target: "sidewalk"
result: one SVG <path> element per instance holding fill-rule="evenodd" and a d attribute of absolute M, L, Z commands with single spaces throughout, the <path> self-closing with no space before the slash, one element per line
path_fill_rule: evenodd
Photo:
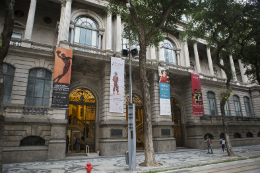
<path fill-rule="evenodd" d="M 107 173 L 129 172 L 128 167 L 125 163 L 125 157 L 114 157 L 112 158 L 98 158 L 79 160 L 50 161 L 46 162 L 31 162 L 27 163 L 7 164 L 3 164 L 3 173 L 35 173 L 41 171 L 45 173 L 76 173 L 86 173 L 85 169 L 84 169 L 87 163 L 91 163 L 94 168 L 93 168 L 92 172 L 102 173 L 109 172 Z M 137 166 L 137 171 L 140 172 L 152 170 L 163 170 L 177 168 L 209 163 L 220 162 L 227 160 L 233 160 L 238 158 L 235 158 L 225 157 L 228 153 L 223 153 L 220 148 L 216 149 L 213 149 L 214 154 L 207 154 L 207 150 L 202 150 L 177 152 L 165 154 L 156 154 L 155 156 L 157 161 L 164 164 L 160 167 L 141 167 Z M 240 158 L 247 158 L 256 156 L 260 156 L 260 145 L 255 145 L 253 146 L 233 147 L 235 154 L 241 156 Z M 144 159 L 144 155 L 137 155 L 137 163 L 141 163 Z"/>

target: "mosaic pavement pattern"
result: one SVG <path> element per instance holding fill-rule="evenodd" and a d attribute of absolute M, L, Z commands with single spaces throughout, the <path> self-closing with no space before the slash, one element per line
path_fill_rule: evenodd
<path fill-rule="evenodd" d="M 87 163 L 91 163 L 94 168 L 92 170 L 93 173 L 116 173 L 120 172 L 123 173 L 132 172 L 128 170 L 128 165 L 125 164 L 125 157 L 115 157 L 113 158 L 102 158 L 79 160 L 53 161 L 45 162 L 31 162 L 23 163 L 7 164 L 3 164 L 3 172 L 6 173 L 86 173 L 85 167 Z M 137 171 L 139 172 L 153 170 L 162 170 L 175 168 L 208 163 L 216 162 L 220 162 L 226 160 L 236 159 L 237 158 L 223 157 L 227 155 L 227 153 L 223 153 L 219 147 L 218 149 L 213 149 L 214 154 L 207 154 L 207 150 L 192 151 L 180 152 L 164 154 L 156 154 L 155 156 L 157 161 L 164 164 L 160 167 L 143 167 L 137 166 Z M 233 147 L 235 154 L 241 156 L 240 158 L 246 158 L 256 156 L 260 156 L 260 145 L 255 145 L 253 146 Z M 141 163 L 144 159 L 144 155 L 138 155 L 137 158 L 137 163 Z"/>

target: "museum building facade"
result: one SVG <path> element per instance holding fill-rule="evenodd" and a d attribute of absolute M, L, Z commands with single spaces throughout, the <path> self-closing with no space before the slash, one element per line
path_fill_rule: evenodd
<path fill-rule="evenodd" d="M 16 0 L 14 8 L 15 12 L 15 24 L 8 54 L 5 59 L 3 64 L 5 85 L 4 100 L 5 119 L 3 151 L 3 163 L 10 163 L 61 159 L 76 152 L 76 138 L 80 139 L 80 153 L 85 153 L 87 144 L 90 152 L 105 156 L 123 155 L 127 149 L 127 106 L 129 102 L 129 58 L 122 55 L 122 50 L 127 48 L 128 40 L 122 37 L 124 24 L 119 15 L 107 15 L 103 8 L 107 5 L 107 1 L 85 0 L 49 0 Z M 147 74 L 149 82 L 151 105 L 154 151 L 160 153 L 165 153 L 175 151 L 177 147 L 206 149 L 205 137 L 209 136 L 213 141 L 213 148 L 220 148 L 219 139 L 224 136 L 220 110 L 220 89 L 224 87 L 226 78 L 224 73 L 217 65 L 212 62 L 211 54 L 212 48 L 208 48 L 204 42 L 190 43 L 180 41 L 178 34 L 174 35 L 168 33 L 158 48 L 152 47 L 147 47 Z M 234 77 L 231 83 L 234 94 L 225 105 L 225 110 L 229 126 L 229 134 L 233 146 L 253 145 L 260 144 L 260 86 L 251 84 L 246 75 L 244 65 L 238 60 L 234 60 L 230 53 L 229 58 Z M 51 107 L 53 84 L 54 60 L 56 47 L 72 49 L 73 53 L 69 99 L 69 109 L 56 109 Z M 125 77 L 124 86 L 125 100 L 123 113 L 115 113 L 109 112 L 111 57 L 117 57 L 125 60 Z M 132 64 L 133 92 L 132 98 L 135 104 L 137 145 L 137 150 L 143 150 L 143 112 L 142 93 L 140 87 L 138 60 L 138 55 L 133 58 Z M 160 116 L 160 102 L 158 69 L 154 64 L 158 64 L 169 67 L 171 111 L 171 116 Z M 193 116 L 192 107 L 191 73 L 196 73 L 200 75 L 201 87 L 203 102 L 203 117 Z M 4 5 L 0 5 L 0 31 L 4 28 Z M 179 26 L 180 27 L 185 24 L 185 19 Z M 133 48 L 139 49 L 134 44 Z"/>

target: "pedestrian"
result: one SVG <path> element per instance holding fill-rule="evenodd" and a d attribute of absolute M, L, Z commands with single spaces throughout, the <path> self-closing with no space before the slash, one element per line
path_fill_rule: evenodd
<path fill-rule="evenodd" d="M 66 153 L 68 153 L 69 147 L 69 135 L 67 135 L 66 144 Z"/>
<path fill-rule="evenodd" d="M 211 144 L 212 144 L 212 140 L 207 136 L 207 141 L 206 141 L 207 143 L 208 153 L 206 154 L 213 154 L 213 152 Z M 209 151 L 209 147 L 211 149 L 211 153 Z"/>
<path fill-rule="evenodd" d="M 221 143 L 222 141 L 222 149 L 224 153 L 225 147 L 225 139 L 223 137 Z"/>
<path fill-rule="evenodd" d="M 76 143 L 76 153 L 79 153 L 80 151 L 80 139 L 81 138 L 77 137 L 76 141 L 75 145 Z"/>

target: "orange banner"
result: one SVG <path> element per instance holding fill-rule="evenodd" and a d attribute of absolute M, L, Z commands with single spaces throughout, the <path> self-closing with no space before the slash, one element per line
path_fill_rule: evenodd
<path fill-rule="evenodd" d="M 56 46 L 55 57 L 54 71 L 53 78 L 53 88 L 52 103 L 52 107 L 55 108 L 60 108 L 67 109 L 69 106 L 69 92 L 71 76 L 71 71 L 72 59 L 73 51 L 74 50 L 57 47 Z"/>
<path fill-rule="evenodd" d="M 56 47 L 55 56 L 54 72 L 53 77 L 53 82 L 57 83 L 61 83 L 70 84 L 71 74 L 71 68 L 72 60 L 73 50 L 69 49 L 62 48 L 58 47 Z"/>

